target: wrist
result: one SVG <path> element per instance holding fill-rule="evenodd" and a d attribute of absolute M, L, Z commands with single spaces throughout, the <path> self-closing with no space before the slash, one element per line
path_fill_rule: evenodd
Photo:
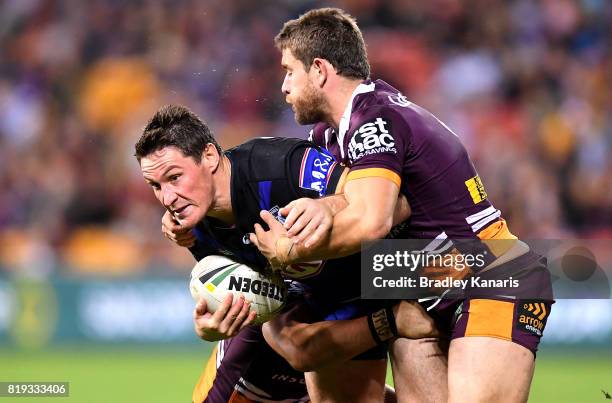
<path fill-rule="evenodd" d="M 294 242 L 285 235 L 281 235 L 278 239 L 275 244 L 276 252 L 275 262 L 271 262 L 275 266 L 282 268 L 292 263 L 291 258 L 291 253 L 293 250 Z"/>
<path fill-rule="evenodd" d="M 395 320 L 395 316 L 391 307 L 387 307 L 367 315 L 369 329 L 373 338 L 377 344 L 381 344 L 397 336 L 398 334 L 397 328 Z"/>
<path fill-rule="evenodd" d="M 331 215 L 334 216 L 339 212 L 345 208 L 348 204 L 346 200 L 343 195 L 334 195 L 322 198 L 319 202 L 320 202 L 329 210 Z"/>

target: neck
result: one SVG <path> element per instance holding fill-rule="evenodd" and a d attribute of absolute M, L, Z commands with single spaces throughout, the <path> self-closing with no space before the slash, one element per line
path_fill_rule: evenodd
<path fill-rule="evenodd" d="M 335 89 L 329 91 L 329 97 L 328 95 L 330 110 L 330 115 L 328 123 L 329 124 L 337 129 L 339 127 L 340 121 L 351 100 L 352 94 L 359 84 L 363 81 L 359 79 L 350 79 L 340 78 Z"/>
<path fill-rule="evenodd" d="M 215 196 L 212 205 L 207 214 L 209 216 L 217 219 L 227 224 L 235 224 L 235 219 L 232 207 L 231 196 L 231 161 L 222 153 L 219 166 L 213 177 L 214 191 Z"/>

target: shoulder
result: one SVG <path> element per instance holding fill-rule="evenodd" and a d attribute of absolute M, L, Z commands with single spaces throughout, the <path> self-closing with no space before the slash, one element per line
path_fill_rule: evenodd
<path fill-rule="evenodd" d="M 326 147 L 329 142 L 333 129 L 329 124 L 325 123 L 318 123 L 314 125 L 309 134 L 308 140 L 321 147 Z"/>
<path fill-rule="evenodd" d="M 413 121 L 422 119 L 432 115 L 428 111 L 409 100 L 402 92 L 381 80 L 377 80 L 371 83 L 371 90 L 360 94 L 355 101 L 351 115 L 351 124 L 369 120 L 373 118 L 380 117 L 403 123 L 409 126 Z"/>
<path fill-rule="evenodd" d="M 267 165 L 275 161 L 281 163 L 297 149 L 309 147 L 311 143 L 302 139 L 278 137 L 258 137 L 242 144 L 227 151 L 233 162 L 240 164 L 246 164 L 251 165 L 254 169 L 262 164 Z"/>
<path fill-rule="evenodd" d="M 257 137 L 229 150 L 232 154 L 239 153 L 248 153 L 278 150 L 275 152 L 279 154 L 283 151 L 293 148 L 302 144 L 309 144 L 306 140 L 296 138 L 278 137 Z"/>

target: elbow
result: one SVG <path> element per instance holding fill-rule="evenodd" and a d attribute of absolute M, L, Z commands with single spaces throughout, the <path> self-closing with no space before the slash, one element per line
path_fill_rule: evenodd
<path fill-rule="evenodd" d="M 267 323 L 263 327 L 264 337 L 270 346 L 292 366 L 296 370 L 302 372 L 309 372 L 321 365 L 321 355 L 314 353 L 314 347 L 312 338 L 303 333 L 307 325 L 288 326 L 277 332 L 273 332 L 273 330 Z"/>
<path fill-rule="evenodd" d="M 322 364 L 317 356 L 311 352 L 309 345 L 309 341 L 306 340 L 302 341 L 292 342 L 291 353 L 284 356 L 284 357 L 294 369 L 300 372 L 308 372 L 313 371 L 320 367 Z"/>
<path fill-rule="evenodd" d="M 384 238 L 388 235 L 392 227 L 393 221 L 393 217 L 381 217 L 377 219 L 364 219 L 361 226 L 361 239 L 364 241 L 373 241 Z"/>

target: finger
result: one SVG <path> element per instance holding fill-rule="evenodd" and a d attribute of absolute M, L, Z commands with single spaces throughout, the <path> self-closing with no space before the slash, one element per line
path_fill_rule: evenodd
<path fill-rule="evenodd" d="M 314 233 L 318 227 L 318 222 L 316 221 L 310 221 L 294 240 L 294 242 L 298 243 L 302 241 L 311 237 Z"/>
<path fill-rule="evenodd" d="M 203 316 L 207 311 L 207 304 L 205 299 L 201 298 L 200 298 L 195 307 L 194 314 L 195 316 Z"/>
<path fill-rule="evenodd" d="M 290 212 L 296 204 L 297 200 L 294 200 L 279 210 L 279 213 L 284 217 L 286 217 Z"/>
<path fill-rule="evenodd" d="M 237 300 L 232 306 L 225 317 L 221 322 L 220 329 L 227 331 L 231 328 L 231 326 L 236 320 L 244 305 L 245 301 L 244 296 L 240 295 Z"/>
<path fill-rule="evenodd" d="M 177 234 L 175 234 L 175 238 L 179 241 L 189 239 L 194 239 L 196 238 L 194 233 L 190 230 L 188 231 L 183 233 Z"/>
<path fill-rule="evenodd" d="M 225 297 L 223 301 L 216 310 L 213 315 L 213 319 L 218 323 L 220 323 L 226 316 L 232 305 L 233 298 L 233 294 L 232 293 L 228 293 Z"/>
<path fill-rule="evenodd" d="M 171 233 L 176 234 L 187 232 L 191 229 L 181 225 L 176 219 L 170 211 L 166 211 L 162 218 L 162 228 Z"/>
<path fill-rule="evenodd" d="M 311 236 L 305 239 L 304 246 L 308 248 L 315 246 L 324 238 L 329 231 L 331 227 L 331 223 L 327 224 L 328 223 L 321 223 L 316 229 Z"/>
<path fill-rule="evenodd" d="M 181 234 L 176 236 L 176 239 L 177 243 L 195 242 L 196 238 L 194 234 L 191 232 L 186 232 L 188 233 Z"/>
<path fill-rule="evenodd" d="M 166 210 L 163 215 L 162 218 L 162 228 L 169 228 L 174 225 L 174 222 L 172 214 L 168 211 Z"/>
<path fill-rule="evenodd" d="M 177 244 L 179 237 L 184 236 L 185 236 L 185 232 L 179 232 L 181 233 L 174 232 L 171 230 L 162 226 L 162 232 L 164 236 L 173 242 Z"/>
<path fill-rule="evenodd" d="M 296 238 L 296 242 L 302 241 L 313 234 L 315 230 L 323 221 L 326 215 L 318 214 L 313 214 L 308 212 L 302 215 L 296 224 L 303 220 L 302 224 L 301 222 L 302 227 L 299 232 L 295 232 Z M 296 225 L 293 226 L 296 227 Z"/>
<path fill-rule="evenodd" d="M 248 316 L 246 320 L 244 321 L 240 327 L 240 331 L 241 330 L 250 325 L 254 322 L 257 316 L 257 315 L 256 311 L 251 311 Z"/>
<path fill-rule="evenodd" d="M 266 233 L 261 225 L 257 223 L 254 224 L 255 235 L 258 241 L 262 240 Z"/>
<path fill-rule="evenodd" d="M 179 246 L 188 248 L 194 246 L 196 243 L 195 239 L 193 239 L 189 238 L 189 239 L 178 241 L 175 243 Z"/>
<path fill-rule="evenodd" d="M 250 309 L 250 303 L 245 301 L 243 304 L 241 311 L 239 312 L 236 318 L 230 326 L 228 333 L 229 335 L 233 335 L 240 327 L 246 318 L 248 317 Z"/>
<path fill-rule="evenodd" d="M 435 325 L 435 321 L 434 323 L 432 318 L 432 323 L 430 324 L 431 328 L 427 336 L 425 337 L 440 337 L 441 335 L 440 331 L 439 331 Z"/>
<path fill-rule="evenodd" d="M 289 229 L 287 234 L 291 237 L 296 237 L 300 238 L 301 232 L 307 224 L 311 221 L 311 217 L 307 216 L 306 214 L 302 214 Z"/>
<path fill-rule="evenodd" d="M 296 203 L 289 212 L 286 216 L 284 227 L 287 229 L 289 229 L 294 225 L 296 220 L 305 212 L 305 208 L 301 205 Z"/>
<path fill-rule="evenodd" d="M 268 226 L 271 230 L 274 228 L 282 228 L 282 224 L 269 212 L 265 210 L 261 210 L 263 211 L 260 211 L 260 216 L 262 219 Z"/>
<path fill-rule="evenodd" d="M 185 240 L 187 241 L 183 241 L 177 242 L 177 245 L 183 247 L 189 248 L 195 245 L 195 240 Z"/>
<path fill-rule="evenodd" d="M 252 244 L 256 246 L 255 247 L 259 248 L 259 241 L 257 237 L 254 233 L 249 233 L 249 239 Z M 254 224 L 257 225 L 259 224 Z"/>

